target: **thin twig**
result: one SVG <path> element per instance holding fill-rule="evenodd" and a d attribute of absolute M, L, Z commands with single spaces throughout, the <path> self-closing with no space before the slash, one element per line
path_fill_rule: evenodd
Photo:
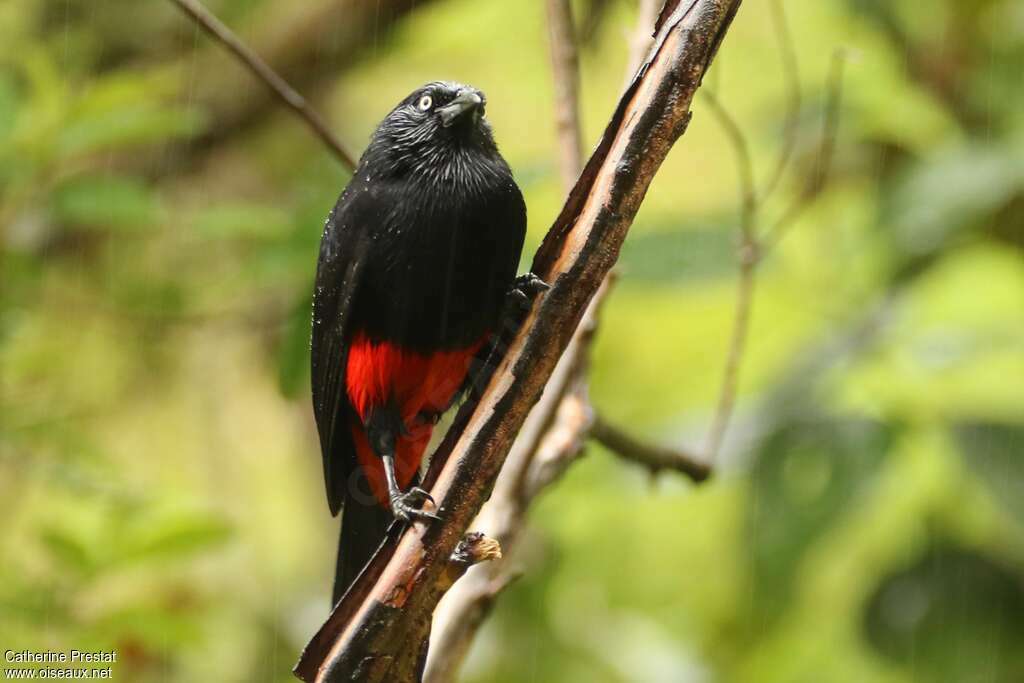
<path fill-rule="evenodd" d="M 619 456 L 643 466 L 655 474 L 663 470 L 671 470 L 679 472 L 689 477 L 695 482 L 702 482 L 710 476 L 711 468 L 694 454 L 679 450 L 653 446 L 638 440 L 608 422 L 598 415 L 594 418 L 590 433 L 593 439 Z"/>
<path fill-rule="evenodd" d="M 826 185 L 831 171 L 840 117 L 844 71 L 847 54 L 842 50 L 836 50 L 832 57 L 827 87 L 827 93 L 819 145 L 812 171 L 806 178 L 802 188 L 792 202 L 767 231 L 763 240 L 766 251 L 775 248 L 800 215 L 815 197 L 819 195 Z"/>
<path fill-rule="evenodd" d="M 713 464 L 723 441 L 734 410 L 741 365 L 747 342 L 756 278 L 754 277 L 756 262 L 750 259 L 741 259 L 738 289 L 733 321 L 733 329 L 729 344 L 717 408 L 712 422 L 705 453 L 708 464 Z"/>
<path fill-rule="evenodd" d="M 783 139 L 774 171 L 760 193 L 762 201 L 766 200 L 779 186 L 795 150 L 802 106 L 802 92 L 800 83 L 799 66 L 795 45 L 787 20 L 782 0 L 772 0 L 771 5 L 773 23 L 778 43 L 782 69 L 786 86 L 788 102 L 783 134 Z"/>
<path fill-rule="evenodd" d="M 755 238 L 756 221 L 759 204 L 755 185 L 753 165 L 748 143 L 746 137 L 733 117 L 720 102 L 716 95 L 706 89 L 703 94 L 711 109 L 712 113 L 729 139 L 734 152 L 739 177 L 740 199 L 741 206 L 740 215 L 741 236 L 745 242 L 753 242 Z"/>
<path fill-rule="evenodd" d="M 717 407 L 707 441 L 706 458 L 712 464 L 720 449 L 734 410 L 741 366 L 748 338 L 756 278 L 755 272 L 764 255 L 773 250 L 798 216 L 824 188 L 830 171 L 839 119 L 843 70 L 845 53 L 837 51 L 833 56 L 820 146 L 813 169 L 806 179 L 801 191 L 763 237 L 758 236 L 758 214 L 765 195 L 758 197 L 754 183 L 754 172 L 746 138 L 737 123 L 711 92 L 705 91 L 705 98 L 733 146 L 741 185 L 739 279 L 733 325 Z M 786 26 L 783 20 L 778 26 Z"/>
<path fill-rule="evenodd" d="M 277 98 L 303 120 L 316 136 L 328 147 L 347 170 L 352 171 L 356 165 L 352 155 L 348 153 L 331 131 L 323 119 L 308 103 L 304 97 L 295 90 L 245 44 L 223 23 L 197 0 L 170 0 L 203 29 L 209 36 L 223 45 L 243 63 L 257 79 L 261 81 Z"/>
<path fill-rule="evenodd" d="M 739 278 L 732 333 L 726 357 L 726 362 L 719 393 L 719 398 L 706 445 L 705 457 L 708 464 L 713 464 L 723 441 L 734 409 L 739 380 L 739 375 L 748 335 L 755 283 L 755 271 L 761 257 L 761 251 L 756 232 L 758 204 L 752 162 L 746 138 L 734 119 L 713 94 L 705 90 L 705 98 L 730 141 L 734 151 L 739 178 L 741 200 L 740 219 Z"/>
<path fill-rule="evenodd" d="M 566 193 L 572 189 L 581 170 L 582 158 L 582 148 L 578 101 L 579 79 L 577 38 L 569 0 L 546 0 L 550 51 L 554 81 L 556 131 L 560 155 L 560 172 Z"/>

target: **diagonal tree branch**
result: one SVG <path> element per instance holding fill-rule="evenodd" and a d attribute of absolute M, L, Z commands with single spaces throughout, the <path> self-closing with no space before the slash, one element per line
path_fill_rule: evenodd
<path fill-rule="evenodd" d="M 624 95 L 599 144 L 534 259 L 533 270 L 551 284 L 551 288 L 534 307 L 477 404 L 465 406 L 437 455 L 426 480 L 445 522 L 429 526 L 417 525 L 405 531 L 397 543 L 387 539 L 305 651 L 295 671 L 308 681 L 415 681 L 422 654 L 416 646 L 429 629 L 430 617 L 445 588 L 439 580 L 455 546 L 489 494 L 515 436 L 543 388 L 598 287 L 615 262 L 623 240 L 656 171 L 689 122 L 691 101 L 739 5 L 741 0 L 678 0 L 668 3 L 659 17 L 657 38 L 645 65 Z"/>
<path fill-rule="evenodd" d="M 613 270 L 602 284 L 548 382 L 541 397 L 528 416 L 497 479 L 493 493 L 471 526 L 492 535 L 501 543 L 505 557 L 472 570 L 444 596 L 434 614 L 424 678 L 427 683 L 448 683 L 455 680 L 459 669 L 477 633 L 500 594 L 521 573 L 517 560 L 518 545 L 527 525 L 526 515 L 536 496 L 555 483 L 582 454 L 588 439 L 594 439 L 627 461 L 640 464 L 654 473 L 667 467 L 702 480 L 709 474 L 709 468 L 687 454 L 647 445 L 625 435 L 601 420 L 590 404 L 588 378 L 590 347 L 596 332 L 598 314 L 616 278 Z M 661 0 L 641 0 L 635 29 L 631 32 L 625 87 L 629 86 L 647 55 L 654 36 L 652 29 L 662 4 Z M 553 64 L 557 113 L 578 110 L 578 88 L 558 84 L 563 78 L 579 78 Z M 560 151 L 564 159 L 580 136 L 578 115 L 572 130 L 557 125 Z M 549 12 L 551 40 L 574 41 L 577 33 L 554 26 L 559 20 Z M 578 174 L 578 160 L 569 182 L 568 190 Z"/>
<path fill-rule="evenodd" d="M 246 45 L 223 23 L 197 0 L 170 0 L 195 22 L 212 38 L 220 43 L 234 55 L 286 106 L 302 119 L 312 131 L 332 152 L 347 170 L 352 171 L 356 165 L 354 159 L 332 132 L 324 120 L 308 103 L 304 97 L 295 90 L 268 65 Z"/>
<path fill-rule="evenodd" d="M 568 347 L 561 357 L 538 402 L 528 416 L 497 478 L 492 495 L 474 521 L 472 526 L 494 537 L 502 546 L 505 557 L 472 571 L 445 595 L 434 615 L 424 679 L 428 683 L 445 683 L 453 681 L 474 637 L 498 596 L 520 574 L 514 560 L 525 528 L 528 510 L 536 496 L 558 479 L 582 452 L 594 416 L 585 387 L 590 343 L 596 330 L 598 314 L 614 279 L 614 270 L 606 279 L 592 300 Z"/>

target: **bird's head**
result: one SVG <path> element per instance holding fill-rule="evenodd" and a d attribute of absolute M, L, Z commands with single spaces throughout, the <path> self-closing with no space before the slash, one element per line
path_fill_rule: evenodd
<path fill-rule="evenodd" d="M 376 173 L 418 173 L 448 176 L 457 172 L 457 168 L 473 161 L 492 157 L 500 160 L 488 121 L 485 117 L 486 97 L 482 92 L 472 87 L 449 81 L 437 81 L 418 88 L 399 103 L 380 124 L 375 132 L 362 163 L 370 165 Z"/>

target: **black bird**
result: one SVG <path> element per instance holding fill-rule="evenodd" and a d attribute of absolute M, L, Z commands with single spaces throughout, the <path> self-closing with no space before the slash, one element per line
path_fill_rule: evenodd
<path fill-rule="evenodd" d="M 333 516 L 343 510 L 333 602 L 337 602 L 379 544 L 393 517 L 407 522 L 436 517 L 422 508 L 430 496 L 414 485 L 427 443 L 439 416 L 455 402 L 466 385 L 471 363 L 493 343 L 510 291 L 543 289 L 535 278 L 515 279 L 526 230 L 526 207 L 509 167 L 497 149 L 485 112 L 486 98 L 479 90 L 453 82 L 434 82 L 419 88 L 399 103 L 378 126 L 353 176 L 328 217 L 322 237 L 314 294 L 311 367 L 314 411 L 320 439 L 328 501 Z"/>

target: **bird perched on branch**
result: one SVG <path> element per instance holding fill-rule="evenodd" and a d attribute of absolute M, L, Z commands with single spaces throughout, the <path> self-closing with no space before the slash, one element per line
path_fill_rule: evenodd
<path fill-rule="evenodd" d="M 473 88 L 448 81 L 423 85 L 399 103 L 378 126 L 352 178 L 328 216 L 322 238 L 314 294 L 311 360 L 313 403 L 321 446 L 328 502 L 332 515 L 343 512 L 333 599 L 336 603 L 378 546 L 393 518 L 408 522 L 438 518 L 425 507 L 431 496 L 414 485 L 434 424 L 464 391 L 474 362 L 491 348 L 512 292 L 519 300 L 546 287 L 532 276 L 515 277 L 526 230 L 526 207 L 509 167 L 499 153 L 485 115 L 485 94 Z"/>

